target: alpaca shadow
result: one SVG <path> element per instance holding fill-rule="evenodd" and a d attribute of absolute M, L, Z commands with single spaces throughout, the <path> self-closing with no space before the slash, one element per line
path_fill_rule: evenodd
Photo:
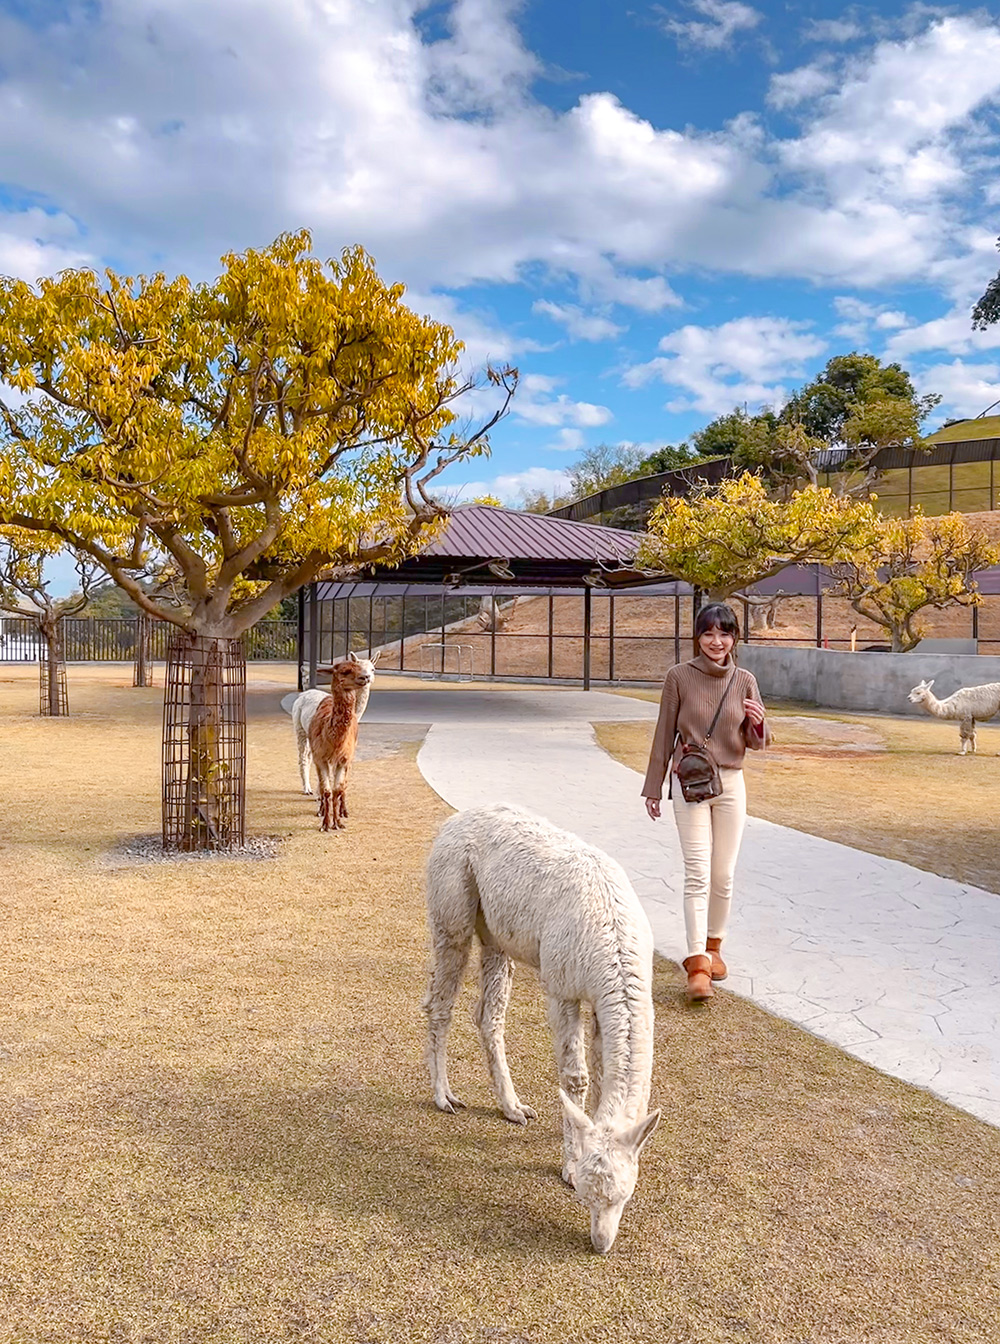
<path fill-rule="evenodd" d="M 182 1182 L 194 1162 L 211 1172 L 224 1172 L 242 1187 L 324 1208 L 341 1221 L 364 1223 L 374 1215 L 418 1243 L 436 1244 L 442 1239 L 485 1248 L 518 1261 L 527 1257 L 560 1263 L 589 1249 L 589 1219 L 549 1162 L 533 1151 L 526 1155 L 495 1108 L 475 1107 L 464 1113 L 471 1123 L 464 1129 L 422 1101 L 377 1087 L 247 1090 L 245 1080 L 229 1075 L 205 1079 L 201 1093 L 186 1085 L 166 1092 L 158 1079 L 109 1102 L 109 1108 L 144 1130 Z M 535 1138 L 517 1127 L 523 1146 L 561 1145 L 561 1137 L 536 1123 Z"/>

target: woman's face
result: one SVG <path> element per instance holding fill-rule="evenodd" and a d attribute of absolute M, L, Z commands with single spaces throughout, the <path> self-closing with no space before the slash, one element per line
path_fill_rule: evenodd
<path fill-rule="evenodd" d="M 725 633 L 717 626 L 712 626 L 700 635 L 698 641 L 700 651 L 711 660 L 718 663 L 722 663 L 726 661 L 733 649 L 735 640 L 732 634 Z"/>

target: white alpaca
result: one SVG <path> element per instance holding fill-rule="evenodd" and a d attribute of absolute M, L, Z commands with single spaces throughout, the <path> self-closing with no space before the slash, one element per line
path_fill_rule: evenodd
<path fill-rule="evenodd" d="M 500 1107 L 506 1119 L 522 1125 L 537 1114 L 516 1095 L 505 1058 L 504 1025 L 516 960 L 538 968 L 554 1040 L 564 1117 L 564 1177 L 590 1212 L 592 1245 L 602 1255 L 613 1245 L 623 1211 L 636 1186 L 639 1153 L 658 1123 L 660 1111 L 647 1114 L 653 1051 L 652 936 L 648 921 L 623 869 L 607 855 L 523 809 L 500 803 L 455 814 L 441 828 L 429 856 L 427 902 L 433 956 L 430 982 L 423 1006 L 429 1017 L 428 1055 L 435 1105 L 447 1113 L 464 1104 L 450 1091 L 445 1050 L 449 1024 L 475 933 L 481 942 L 481 994 L 475 1017 Z M 589 1082 L 581 1008 L 589 1003 L 594 1009 L 593 1068 L 600 1076 L 593 1119 L 584 1110 Z"/>
<path fill-rule="evenodd" d="M 1000 683 L 991 683 L 960 689 L 942 701 L 936 698 L 931 689 L 934 684 L 933 680 L 922 681 L 908 693 L 910 702 L 920 704 L 929 714 L 942 719 L 958 720 L 961 746 L 958 754 L 965 755 L 970 744 L 973 754 L 977 749 L 976 721 L 988 720 L 1000 712 Z"/>
<path fill-rule="evenodd" d="M 318 705 L 330 697 L 328 692 L 313 688 L 301 692 L 292 704 L 291 716 L 297 744 L 299 766 L 303 794 L 316 797 L 311 786 L 311 769 L 313 762 L 309 741 L 309 728 Z M 374 677 L 374 670 L 380 656 L 377 650 L 372 659 L 360 659 L 352 652 L 347 655 L 348 660 L 358 664 L 359 668 L 369 673 L 369 680 L 366 686 L 357 692 L 356 716 L 359 721 L 367 705 Z M 316 669 L 321 673 L 330 673 L 330 666 Z"/>

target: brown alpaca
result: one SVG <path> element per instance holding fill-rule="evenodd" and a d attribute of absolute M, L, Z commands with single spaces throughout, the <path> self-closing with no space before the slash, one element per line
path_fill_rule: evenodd
<path fill-rule="evenodd" d="M 367 687 L 373 676 L 366 665 L 350 657 L 319 671 L 331 674 L 331 695 L 317 706 L 308 730 L 309 745 L 319 780 L 321 830 L 342 829 L 348 815 L 346 803 L 346 786 L 349 769 L 355 753 L 358 731 L 357 694 Z"/>

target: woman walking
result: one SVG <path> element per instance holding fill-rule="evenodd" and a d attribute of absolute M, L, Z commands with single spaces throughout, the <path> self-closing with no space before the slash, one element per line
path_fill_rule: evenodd
<path fill-rule="evenodd" d="M 746 797 L 742 767 L 746 749 L 762 749 L 770 738 L 755 677 L 735 664 L 739 628 L 736 614 L 723 602 L 701 607 L 694 625 L 695 657 L 670 669 L 665 680 L 647 773 L 642 791 L 650 819 L 659 819 L 664 780 L 671 773 L 670 793 L 684 860 L 684 911 L 688 954 L 683 964 L 688 977 L 686 994 L 693 1003 L 712 998 L 712 981 L 722 981 L 728 972 L 720 954 L 729 918 L 735 867 L 746 819 Z M 700 747 L 708 736 L 707 749 L 717 766 L 721 792 L 703 801 L 686 801 L 676 771 L 685 746 Z"/>

